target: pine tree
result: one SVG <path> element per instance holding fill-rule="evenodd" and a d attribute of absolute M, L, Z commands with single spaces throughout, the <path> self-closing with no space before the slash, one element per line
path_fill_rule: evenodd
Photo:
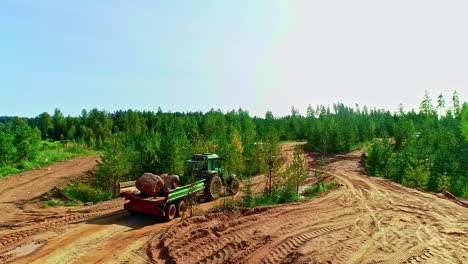
<path fill-rule="evenodd" d="M 308 176 L 306 161 L 304 157 L 304 153 L 302 149 L 302 145 L 295 145 L 292 160 L 290 164 L 285 171 L 287 180 L 287 186 L 293 186 L 298 194 L 300 186 Z"/>
<path fill-rule="evenodd" d="M 442 111 L 445 107 L 445 100 L 442 94 L 441 93 L 438 97 L 438 103 L 437 107 L 439 111 L 439 117 L 443 116 L 442 115 Z"/>
<path fill-rule="evenodd" d="M 420 105 L 420 113 L 427 115 L 433 115 L 435 112 L 434 108 L 432 104 L 432 101 L 427 91 L 425 91 L 424 99 L 423 100 Z"/>
<path fill-rule="evenodd" d="M 455 115 L 457 116 L 460 112 L 461 109 L 460 104 L 458 92 L 455 90 L 452 97 L 452 101 L 454 114 Z"/>

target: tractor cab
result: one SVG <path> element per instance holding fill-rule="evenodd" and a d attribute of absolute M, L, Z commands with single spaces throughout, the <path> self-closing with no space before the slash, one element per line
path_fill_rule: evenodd
<path fill-rule="evenodd" d="M 195 177 L 205 179 L 205 183 L 207 187 L 205 191 L 205 196 L 212 197 L 208 199 L 213 200 L 219 196 L 222 186 L 226 187 L 227 192 L 232 195 L 237 193 L 239 189 L 239 181 L 234 174 L 227 175 L 222 168 L 221 164 L 223 159 L 216 154 L 210 153 L 206 153 L 204 154 L 194 154 L 191 159 L 187 161 L 188 165 L 186 175 L 190 177 L 186 177 L 188 178 Z"/>
<path fill-rule="evenodd" d="M 206 177 L 212 174 L 216 174 L 223 178 L 223 171 L 221 167 L 221 158 L 216 154 L 207 153 L 205 154 L 193 154 L 192 159 L 187 161 L 188 164 L 187 169 L 187 175 L 193 175 L 197 177 Z"/>

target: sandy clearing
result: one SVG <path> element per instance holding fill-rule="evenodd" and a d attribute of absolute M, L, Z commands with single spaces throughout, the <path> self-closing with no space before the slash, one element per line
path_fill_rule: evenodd
<path fill-rule="evenodd" d="M 336 155 L 329 159 L 328 172 L 334 179 L 345 185 L 316 199 L 273 207 L 245 210 L 230 214 L 219 214 L 204 216 L 192 219 L 185 223 L 173 225 L 166 233 L 152 240 L 150 250 L 153 261 L 160 263 L 420 263 L 468 263 L 468 209 L 448 200 L 440 198 L 432 194 L 410 189 L 389 181 L 364 175 L 360 166 L 360 152 L 354 152 L 347 155 Z"/>
<path fill-rule="evenodd" d="M 149 259 L 147 255 L 146 248 L 149 241 L 163 233 L 171 226 L 181 219 L 176 219 L 168 223 L 164 223 L 159 219 L 148 216 L 132 216 L 123 210 L 123 201 L 118 199 L 93 206 L 89 210 L 100 216 L 96 218 L 87 218 L 88 220 L 66 225 L 59 229 L 53 230 L 53 234 L 45 239 L 42 246 L 29 255 L 16 259 L 14 263 L 148 263 Z M 258 175 L 252 179 L 253 188 L 255 192 L 263 191 L 265 184 L 265 175 Z M 203 212 L 211 210 L 214 206 L 223 200 L 214 201 L 197 205 L 198 211 Z M 282 146 L 282 152 L 286 161 L 294 143 L 287 143 Z M 34 243 L 42 239 L 40 233 L 27 238 L 29 243 Z M 101 215 L 105 211 L 114 215 Z M 9 251 L 3 254 L 8 255 Z"/>

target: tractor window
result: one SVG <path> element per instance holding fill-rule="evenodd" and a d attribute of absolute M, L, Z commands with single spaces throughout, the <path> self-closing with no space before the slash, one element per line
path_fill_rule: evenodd
<path fill-rule="evenodd" d="M 212 160 L 213 164 L 212 162 L 213 169 L 212 167 L 213 170 L 217 168 L 219 168 L 219 160 L 217 159 L 214 159 Z"/>

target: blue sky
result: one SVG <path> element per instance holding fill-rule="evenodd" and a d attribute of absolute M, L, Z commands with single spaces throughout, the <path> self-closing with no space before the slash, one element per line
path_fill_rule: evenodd
<path fill-rule="evenodd" d="M 4 0 L 0 4 L 0 115 L 35 116 L 44 111 L 51 112 L 58 106 L 66 115 L 78 115 L 82 109 L 98 108 L 110 111 L 121 109 L 156 110 L 159 106 L 165 111 L 206 111 L 212 108 L 226 110 L 242 108 L 262 117 L 267 109 L 278 115 L 288 114 L 293 105 L 304 111 L 307 104 L 357 103 L 374 107 L 395 109 L 400 102 L 409 108 L 417 106 L 426 89 L 435 98 L 440 92 L 449 97 L 456 88 L 464 101 L 468 90 L 468 50 L 466 5 L 462 2 L 396 1 L 386 4 L 378 4 L 373 1 L 342 2 L 282 1 L 261 0 L 253 1 L 44 1 Z"/>

